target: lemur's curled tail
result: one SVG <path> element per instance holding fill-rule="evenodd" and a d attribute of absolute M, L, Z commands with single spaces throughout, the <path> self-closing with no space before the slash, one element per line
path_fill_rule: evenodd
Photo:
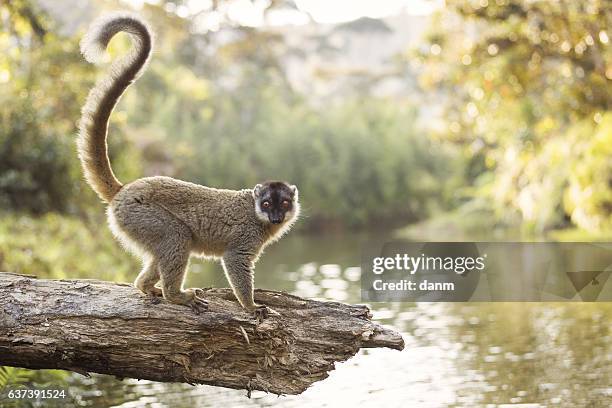
<path fill-rule="evenodd" d="M 90 92 L 82 111 L 77 144 L 79 156 L 86 179 L 93 189 L 103 201 L 110 202 L 117 192 L 121 189 L 122 185 L 113 173 L 108 156 L 106 139 L 110 114 L 121 96 L 128 86 L 139 76 L 148 60 L 152 49 L 152 38 L 148 25 L 135 15 L 123 13 L 119 14 L 114 13 L 102 17 L 94 22 L 81 42 L 81 50 L 88 62 L 96 63 L 104 53 L 109 42 L 114 35 L 122 31 L 131 35 L 133 46 L 129 53 L 114 61 L 107 76 L 99 81 Z"/>

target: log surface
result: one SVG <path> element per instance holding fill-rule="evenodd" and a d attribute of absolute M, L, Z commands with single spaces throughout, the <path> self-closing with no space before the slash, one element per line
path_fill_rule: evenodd
<path fill-rule="evenodd" d="M 267 305 L 279 312 L 281 316 L 270 316 L 261 323 L 240 308 L 230 289 L 204 289 L 210 310 L 198 315 L 187 307 L 162 301 L 156 304 L 130 285 L 93 280 L 49 280 L 8 273 L 0 273 L 0 364 L 35 369 L 49 368 L 70 370 L 84 374 L 91 372 L 155 381 L 207 384 L 238 389 L 261 390 L 278 394 L 299 394 L 315 382 L 326 378 L 336 362 L 344 361 L 356 354 L 360 348 L 385 347 L 401 350 L 405 346 L 401 334 L 370 321 L 371 315 L 366 306 L 309 300 L 279 292 L 259 290 L 255 293 L 256 301 Z"/>

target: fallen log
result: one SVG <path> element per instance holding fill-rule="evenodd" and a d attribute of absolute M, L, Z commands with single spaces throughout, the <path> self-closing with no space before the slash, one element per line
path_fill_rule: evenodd
<path fill-rule="evenodd" d="M 309 300 L 275 291 L 257 290 L 255 294 L 256 301 L 268 305 L 279 313 L 259 322 L 240 308 L 230 289 L 204 289 L 210 310 L 197 315 L 190 308 L 163 301 L 156 303 L 136 290 L 131 285 L 93 280 L 49 280 L 8 273 L 0 273 L 0 364 L 33 369 L 63 369 L 85 374 L 92 372 L 153 381 L 204 384 L 247 390 L 261 390 L 278 394 L 299 394 L 315 382 L 326 378 L 336 362 L 344 361 L 356 354 L 360 348 L 386 347 L 401 350 L 405 346 L 401 334 L 370 321 L 371 315 L 366 306 Z"/>

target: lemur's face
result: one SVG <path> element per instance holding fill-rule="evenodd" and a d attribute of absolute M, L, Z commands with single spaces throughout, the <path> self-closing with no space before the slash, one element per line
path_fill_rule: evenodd
<path fill-rule="evenodd" d="M 294 218 L 299 211 L 298 194 L 297 187 L 280 181 L 269 181 L 262 184 L 257 184 L 253 190 L 253 196 L 255 200 L 255 210 L 258 217 L 261 221 L 276 224 L 281 224 Z"/>

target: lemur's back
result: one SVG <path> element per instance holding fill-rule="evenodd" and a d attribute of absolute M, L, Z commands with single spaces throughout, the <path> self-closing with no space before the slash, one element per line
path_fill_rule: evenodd
<path fill-rule="evenodd" d="M 124 223 L 123 219 L 131 214 L 138 218 L 145 210 L 152 215 L 162 211 L 167 212 L 186 225 L 193 235 L 194 252 L 210 256 L 221 256 L 229 243 L 239 239 L 244 241 L 249 240 L 249 246 L 264 239 L 263 228 L 254 211 L 254 201 L 251 190 L 232 190 L 211 188 L 167 177 L 158 176 L 140 179 L 126 185 L 120 190 L 111 202 L 111 208 L 120 224 Z"/>

